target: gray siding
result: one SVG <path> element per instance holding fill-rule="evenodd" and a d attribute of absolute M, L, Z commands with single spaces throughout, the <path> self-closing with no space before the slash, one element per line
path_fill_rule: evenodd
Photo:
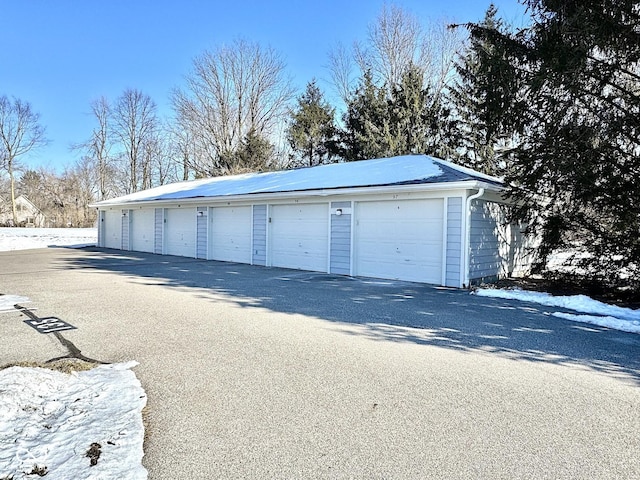
<path fill-rule="evenodd" d="M 129 241 L 130 219 L 130 210 L 122 210 L 122 225 L 121 246 L 122 250 L 129 250 Z"/>
<path fill-rule="evenodd" d="M 471 206 L 470 243 L 469 274 L 469 280 L 499 277 L 501 268 L 500 249 L 501 222 L 503 216 L 502 209 L 499 204 L 476 199 Z"/>
<path fill-rule="evenodd" d="M 252 245 L 252 264 L 265 266 L 266 264 L 267 223 L 267 205 L 253 205 L 253 226 L 252 230 L 253 234 Z"/>
<path fill-rule="evenodd" d="M 105 227 L 104 222 L 105 224 L 105 218 L 106 212 L 102 210 L 99 210 L 98 225 L 98 239 L 97 246 L 100 247 L 104 247 L 104 236 L 105 232 L 104 231 Z"/>
<path fill-rule="evenodd" d="M 207 207 L 197 207 L 196 230 L 197 230 L 196 243 L 196 258 L 201 259 L 207 259 L 207 228 L 208 224 Z"/>
<path fill-rule="evenodd" d="M 461 283 L 461 264 L 462 242 L 463 204 L 463 197 L 452 197 L 447 199 L 446 236 L 446 262 L 445 285 L 452 287 L 460 287 Z"/>
<path fill-rule="evenodd" d="M 531 255 L 523 234 L 524 226 L 507 223 L 507 207 L 503 204 L 481 200 L 475 200 L 471 206 L 469 277 L 470 281 L 490 280 L 518 275 L 527 271 L 530 265 Z"/>
<path fill-rule="evenodd" d="M 344 213 L 338 216 L 332 210 L 338 208 L 347 209 L 351 210 L 351 202 L 332 202 L 331 207 L 332 211 L 331 218 L 330 247 L 330 273 L 350 275 L 351 251 L 351 213 Z"/>
<path fill-rule="evenodd" d="M 163 237 L 164 215 L 164 208 L 156 208 L 155 211 L 154 251 L 154 253 L 159 254 L 163 254 Z"/>

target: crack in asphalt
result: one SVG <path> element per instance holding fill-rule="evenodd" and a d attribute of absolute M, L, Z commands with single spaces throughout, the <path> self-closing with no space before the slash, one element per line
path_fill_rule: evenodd
<path fill-rule="evenodd" d="M 68 352 L 68 354 L 63 356 L 53 358 L 46 361 L 45 363 L 48 363 L 67 358 L 73 358 L 96 364 L 109 364 L 109 362 L 100 361 L 86 356 L 82 354 L 80 349 L 72 342 L 66 338 L 59 332 L 51 332 L 61 344 Z M 33 311 L 16 303 L 14 308 L 36 322 L 42 319 L 33 312 Z"/>

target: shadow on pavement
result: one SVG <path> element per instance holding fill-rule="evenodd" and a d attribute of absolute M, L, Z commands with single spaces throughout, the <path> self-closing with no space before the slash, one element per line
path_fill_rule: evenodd
<path fill-rule="evenodd" d="M 334 327 L 349 335 L 361 335 L 376 341 L 408 342 L 462 351 L 483 351 L 519 360 L 580 366 L 619 378 L 631 379 L 640 386 L 640 335 L 627 333 L 551 317 L 546 313 L 561 310 L 523 302 L 477 297 L 464 290 L 446 289 L 415 283 L 345 277 L 326 274 L 131 252 L 126 252 L 89 247 L 81 250 L 82 254 L 63 259 L 59 269 L 86 268 L 122 274 L 137 279 L 149 279 L 149 285 L 193 289 L 200 296 L 215 302 L 225 301 L 247 308 L 262 308 L 283 313 L 308 315 L 335 323 Z"/>

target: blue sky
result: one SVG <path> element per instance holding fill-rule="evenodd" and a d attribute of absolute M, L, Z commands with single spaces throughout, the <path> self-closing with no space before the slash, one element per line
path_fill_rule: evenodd
<path fill-rule="evenodd" d="M 169 93 L 175 87 L 182 85 L 184 76 L 190 71 L 192 59 L 207 49 L 241 38 L 272 47 L 283 56 L 295 85 L 301 90 L 311 78 L 318 78 L 322 87 L 327 88 L 321 81 L 328 78 L 327 53 L 338 42 L 349 44 L 366 36 L 367 26 L 374 21 L 385 2 L 381 0 L 271 1 L 137 0 L 0 0 L 0 95 L 14 96 L 30 102 L 35 111 L 39 112 L 50 144 L 24 159 L 29 166 L 43 165 L 60 170 L 77 159 L 77 153 L 69 151 L 69 145 L 88 139 L 93 126 L 89 111 L 90 102 L 101 95 L 113 100 L 127 88 L 136 88 L 151 96 L 157 104 L 161 115 L 170 115 Z M 446 18 L 458 22 L 481 20 L 490 0 L 406 0 L 393 2 L 423 20 Z M 523 9 L 515 0 L 494 1 L 503 17 L 516 22 L 521 21 Z"/>

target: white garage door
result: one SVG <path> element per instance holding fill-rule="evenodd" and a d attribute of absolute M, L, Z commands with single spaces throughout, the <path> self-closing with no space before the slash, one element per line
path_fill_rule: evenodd
<path fill-rule="evenodd" d="M 365 202 L 356 204 L 354 251 L 354 267 L 356 275 L 363 276 L 414 281 L 438 284 L 442 283 L 443 229 L 443 199 L 425 200 Z"/>
<path fill-rule="evenodd" d="M 243 263 L 251 263 L 251 223 L 252 219 L 250 206 L 243 206 L 241 207 L 216 207 L 211 209 L 210 216 L 210 258 L 216 260 Z"/>
<path fill-rule="evenodd" d="M 104 245 L 106 248 L 121 249 L 122 247 L 121 243 L 122 223 L 122 214 L 120 210 L 109 210 L 105 212 L 104 227 Z"/>
<path fill-rule="evenodd" d="M 171 255 L 191 257 L 195 257 L 196 250 L 196 213 L 195 209 L 185 208 L 171 208 L 166 209 L 165 240 L 165 253 Z"/>
<path fill-rule="evenodd" d="M 304 205 L 272 205 L 270 214 L 271 222 L 271 264 L 274 266 L 314 271 L 327 271 L 328 265 L 328 204 L 308 204 Z"/>
<path fill-rule="evenodd" d="M 154 253 L 155 222 L 155 209 L 142 209 L 140 210 L 132 210 L 131 215 L 131 222 L 130 226 L 131 230 L 130 234 L 131 242 L 131 250 Z"/>

